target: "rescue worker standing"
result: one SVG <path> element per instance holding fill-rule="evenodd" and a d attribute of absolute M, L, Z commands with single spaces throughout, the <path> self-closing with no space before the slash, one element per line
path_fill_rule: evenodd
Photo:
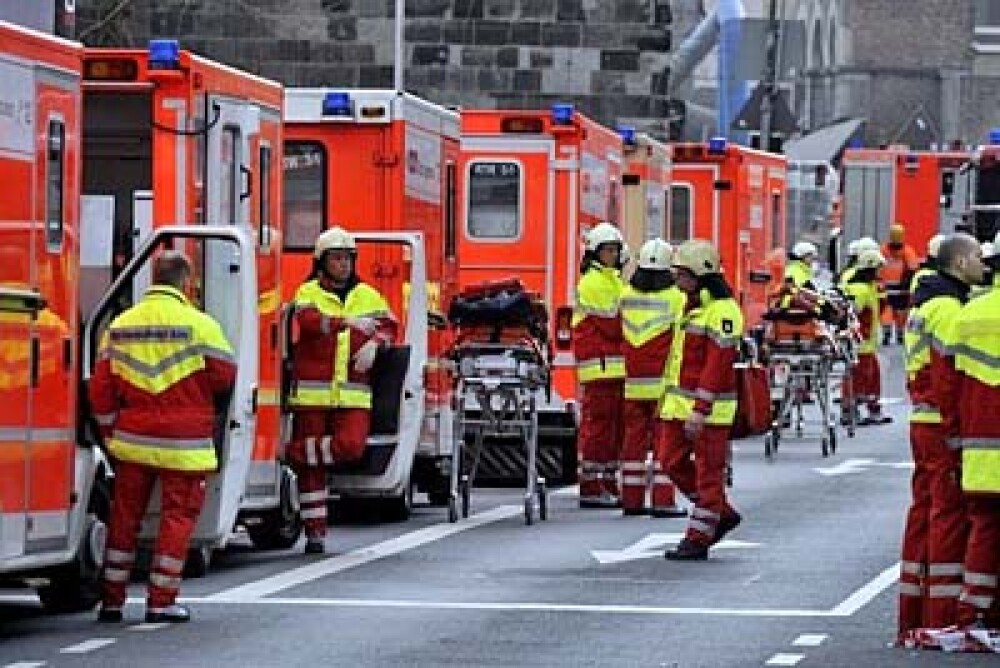
<path fill-rule="evenodd" d="M 115 483 L 103 570 L 103 597 L 98 619 L 103 622 L 121 622 L 130 572 L 135 560 L 140 525 L 156 480 L 161 484 L 160 527 L 150 566 L 146 622 L 187 622 L 191 616 L 186 608 L 175 603 L 190 539 L 205 500 L 205 476 L 219 466 L 213 439 L 217 405 L 228 401 L 237 375 L 233 352 L 216 320 L 194 308 L 185 296 L 191 273 L 190 261 L 178 251 L 164 251 L 153 263 L 153 283 L 139 303 L 116 318 L 105 334 L 89 389 L 93 411 L 105 434 L 109 451 L 114 460 Z"/>
<path fill-rule="evenodd" d="M 908 320 L 905 342 L 907 386 L 913 408 L 910 415 L 910 444 L 915 467 L 912 480 L 912 498 L 903 538 L 899 598 L 899 637 L 902 641 L 906 633 L 921 627 L 942 628 L 955 623 L 957 595 L 961 584 L 967 529 L 964 502 L 959 484 L 960 453 L 948 446 L 942 426 L 940 379 L 954 373 L 954 325 L 962 307 L 968 300 L 971 285 L 981 279 L 981 269 L 972 257 L 977 247 L 975 239 L 966 235 L 957 235 L 943 242 L 935 252 L 940 258 L 939 269 L 923 275 L 914 293 L 913 307 Z"/>
<path fill-rule="evenodd" d="M 800 241 L 794 245 L 790 254 L 789 262 L 785 269 L 784 276 L 786 285 L 790 284 L 797 288 L 815 289 L 812 281 L 814 273 L 813 265 L 818 259 L 819 255 L 817 247 L 813 243 L 806 241 Z"/>
<path fill-rule="evenodd" d="M 918 267 L 918 256 L 912 247 L 905 243 L 905 228 L 902 224 L 896 223 L 890 227 L 888 242 L 883 245 L 881 250 L 885 263 L 879 273 L 886 295 L 886 303 L 882 311 L 881 318 L 883 334 L 882 345 L 887 346 L 892 342 L 892 332 L 894 327 L 896 343 L 903 344 L 905 325 L 909 307 L 909 291 L 911 280 Z"/>
<path fill-rule="evenodd" d="M 327 470 L 332 464 L 359 460 L 363 455 L 370 429 L 372 398 L 370 372 L 379 349 L 392 343 L 396 325 L 387 303 L 376 289 L 360 280 L 356 272 L 357 247 L 354 237 L 340 227 L 333 227 L 319 235 L 314 248 L 314 268 L 310 278 L 299 287 L 293 301 L 294 317 L 300 334 L 293 351 L 293 381 L 289 401 L 294 416 L 292 437 L 287 456 L 297 476 L 302 517 L 307 540 L 305 550 L 307 554 L 323 554 L 327 523 Z"/>
<path fill-rule="evenodd" d="M 581 264 L 581 277 L 576 288 L 576 300 L 572 323 L 577 376 L 581 389 L 581 422 L 578 436 L 580 496 L 580 508 L 616 508 L 620 503 L 617 479 L 618 463 L 622 439 L 622 412 L 625 366 L 622 354 L 622 327 L 619 308 L 624 285 L 618 269 L 624 244 L 619 229 L 603 221 L 588 232 L 585 242 L 585 251 Z"/>
<path fill-rule="evenodd" d="M 915 291 L 920 280 L 925 276 L 935 274 L 939 268 L 938 257 L 940 247 L 946 237 L 942 234 L 937 234 L 929 240 L 927 248 L 927 256 L 915 273 L 910 285 L 910 290 L 911 294 Z"/>
<path fill-rule="evenodd" d="M 665 462 L 666 471 L 675 484 L 694 504 L 685 536 L 675 548 L 667 551 L 665 557 L 671 560 L 707 560 L 709 548 L 741 523 L 741 516 L 727 501 L 725 487 L 729 434 L 736 415 L 736 364 L 744 325 L 741 311 L 721 272 L 719 253 L 709 241 L 691 240 L 682 244 L 673 255 L 673 266 L 678 287 L 687 295 L 686 304 L 677 325 L 666 370 L 666 388 L 660 415 L 663 422 L 657 436 L 658 460 Z"/>
<path fill-rule="evenodd" d="M 858 410 L 857 403 L 866 403 L 868 415 L 857 423 L 864 425 L 878 425 L 892 422 L 891 418 L 882 413 L 880 404 L 881 386 L 880 368 L 877 353 L 879 345 L 879 333 L 878 328 L 880 304 L 877 273 L 884 264 L 884 259 L 878 250 L 866 250 L 860 254 L 852 275 L 843 288 L 858 314 L 862 339 L 858 353 L 858 360 L 851 370 L 849 381 L 843 391 L 842 410 Z M 850 418 L 845 414 L 841 420 L 846 424 Z"/>
<path fill-rule="evenodd" d="M 848 252 L 845 264 L 838 275 L 836 280 L 837 286 L 841 288 L 852 278 L 856 268 L 858 258 L 861 253 L 867 250 L 880 250 L 880 246 L 876 240 L 867 236 L 853 241 L 848 244 Z"/>
<path fill-rule="evenodd" d="M 997 600 L 1000 568 L 1000 451 L 996 445 L 1000 440 L 1000 420 L 996 419 L 995 407 L 1000 405 L 1000 324 L 996 315 L 1000 312 L 1000 291 L 993 290 L 970 301 L 962 310 L 955 323 L 954 340 L 955 373 L 942 379 L 941 393 L 945 401 L 942 407 L 944 431 L 950 445 L 961 448 L 961 485 L 966 501 L 970 526 L 965 555 L 961 590 L 957 606 L 957 624 L 964 627 L 983 624 Z M 982 270 L 978 247 L 969 254 L 969 271 Z"/>
<path fill-rule="evenodd" d="M 643 515 L 646 511 L 644 506 L 647 487 L 647 454 L 654 446 L 654 434 L 658 419 L 659 401 L 663 394 L 664 370 L 669 354 L 675 323 L 684 306 L 685 296 L 675 284 L 670 268 L 673 250 L 668 243 L 660 239 L 652 239 L 643 245 L 638 254 L 638 265 L 622 295 L 620 304 L 624 342 L 624 355 L 626 372 L 623 409 L 624 437 L 621 454 L 622 507 L 624 515 Z M 654 452 L 650 514 L 655 517 L 681 517 L 687 514 L 675 504 L 675 489 Z"/>

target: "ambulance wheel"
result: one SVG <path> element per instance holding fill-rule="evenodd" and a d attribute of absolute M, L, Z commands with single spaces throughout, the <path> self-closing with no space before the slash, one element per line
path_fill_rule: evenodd
<path fill-rule="evenodd" d="M 287 518 L 281 510 L 275 510 L 261 517 L 261 521 L 256 524 L 246 526 L 247 533 L 254 547 L 259 550 L 277 550 L 288 549 L 295 546 L 301 535 L 303 526 L 299 513 L 294 513 Z"/>
<path fill-rule="evenodd" d="M 409 519 L 412 512 L 414 488 L 413 484 L 408 482 L 404 488 L 404 492 L 398 496 L 386 498 L 383 502 L 383 516 L 389 521 L 405 521 Z"/>
<path fill-rule="evenodd" d="M 212 548 L 208 546 L 201 546 L 203 547 L 193 548 L 188 550 L 187 556 L 184 567 L 183 575 L 187 578 L 199 578 L 204 577 L 207 573 L 211 562 Z"/>
<path fill-rule="evenodd" d="M 100 520 L 90 515 L 84 539 L 81 544 L 80 552 L 72 562 L 51 573 L 48 584 L 39 588 L 37 592 L 43 608 L 49 614 L 84 612 L 93 609 L 101 599 L 100 576 L 100 563 L 103 557 L 104 545 L 106 538 L 106 525 Z"/>

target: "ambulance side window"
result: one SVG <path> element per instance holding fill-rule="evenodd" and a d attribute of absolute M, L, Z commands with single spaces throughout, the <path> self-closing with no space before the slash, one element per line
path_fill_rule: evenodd
<path fill-rule="evenodd" d="M 520 237 L 522 213 L 521 203 L 522 183 L 521 179 L 522 173 L 519 163 L 506 161 L 476 161 L 469 164 L 468 192 L 467 233 L 469 237 L 482 240 L 503 241 L 515 240 Z"/>
<path fill-rule="evenodd" d="M 673 184 L 671 188 L 671 206 L 669 232 L 669 240 L 674 242 L 689 240 L 693 223 L 693 190 L 691 186 L 686 184 Z"/>
<path fill-rule="evenodd" d="M 65 127 L 63 122 L 59 120 L 49 120 L 46 141 L 46 246 L 49 251 L 57 251 L 62 247 L 64 228 L 64 193 L 65 159 Z"/>
<path fill-rule="evenodd" d="M 322 143 L 307 141 L 286 141 L 284 147 L 284 180 L 283 203 L 285 231 L 284 236 L 284 249 L 298 251 L 311 250 L 318 235 L 326 228 L 327 176 L 327 155 Z"/>
<path fill-rule="evenodd" d="M 455 163 L 449 160 L 446 165 L 445 204 L 445 255 L 447 259 L 454 259 L 456 256 L 456 204 L 457 172 Z"/>
<path fill-rule="evenodd" d="M 272 170 L 271 147 L 263 144 L 259 149 L 260 198 L 260 207 L 258 219 L 258 245 L 264 249 L 271 245 L 271 226 L 270 215 L 272 195 L 271 191 L 272 185 Z"/>
<path fill-rule="evenodd" d="M 784 227 L 782 197 L 780 193 L 772 193 L 771 198 L 771 248 L 783 246 L 782 234 Z"/>
<path fill-rule="evenodd" d="M 238 169 L 240 162 L 237 152 L 239 145 L 239 128 L 232 126 L 226 126 L 221 136 L 221 204 L 220 209 L 223 219 L 218 224 L 234 224 L 237 219 L 237 204 L 239 197 L 236 189 L 239 182 Z"/>

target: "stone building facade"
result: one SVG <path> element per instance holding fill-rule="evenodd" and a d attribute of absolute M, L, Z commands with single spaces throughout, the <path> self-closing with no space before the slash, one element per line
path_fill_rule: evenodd
<path fill-rule="evenodd" d="M 405 88 L 440 103 L 476 107 L 534 108 L 565 100 L 608 124 L 631 118 L 663 117 L 664 107 L 662 74 L 670 54 L 668 0 L 406 0 L 405 49 Z M 98 20 L 120 4 L 106 0 L 78 0 L 80 34 L 90 43 L 131 41 L 139 45 L 151 37 L 177 37 L 183 46 L 238 67 L 296 86 L 389 87 L 393 84 L 394 32 L 394 0 L 128 0 L 116 19 L 100 25 Z"/>

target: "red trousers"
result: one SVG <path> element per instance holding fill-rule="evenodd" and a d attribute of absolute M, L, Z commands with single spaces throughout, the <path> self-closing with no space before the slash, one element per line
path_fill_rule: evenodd
<path fill-rule="evenodd" d="M 857 363 L 851 370 L 849 382 L 845 383 L 842 392 L 842 399 L 847 401 L 849 406 L 852 401 L 866 404 L 869 413 L 878 414 L 881 410 L 880 402 L 881 392 L 881 378 L 878 358 L 876 353 L 860 353 Z"/>
<path fill-rule="evenodd" d="M 964 582 L 958 604 L 958 623 L 964 626 L 985 618 L 988 624 L 996 624 L 995 620 L 989 620 L 991 612 L 995 613 L 998 590 L 998 575 L 1000 571 L 1000 497 L 992 496 L 966 495 L 970 528 L 964 564 Z"/>
<path fill-rule="evenodd" d="M 737 513 L 726 498 L 725 483 L 728 454 L 728 441 L 730 428 L 726 426 L 704 426 L 698 438 L 692 441 L 685 437 L 682 420 L 661 421 L 657 436 L 657 458 L 663 462 L 667 473 L 678 489 L 694 503 L 686 534 L 686 539 L 699 545 L 708 546 L 714 541 L 719 522 L 723 516 L 731 517 Z"/>
<path fill-rule="evenodd" d="M 599 498 L 603 493 L 618 497 L 617 471 L 622 438 L 623 381 L 600 380 L 581 384 L 581 422 L 578 438 L 580 500 Z"/>
<path fill-rule="evenodd" d="M 658 409 L 658 402 L 654 400 L 625 400 L 623 404 L 623 438 L 620 458 L 622 505 L 623 509 L 641 510 L 644 506 L 647 488 L 651 479 L 651 500 L 653 509 L 666 509 L 675 506 L 675 491 L 669 477 L 663 470 L 663 465 L 655 451 L 655 431 L 659 422 Z M 654 451 L 652 476 L 647 468 L 647 452 Z"/>
<path fill-rule="evenodd" d="M 960 453 L 947 447 L 941 426 L 937 424 L 910 423 L 910 441 L 915 468 L 912 480 L 912 500 L 907 517 L 902 544 L 898 626 L 900 635 L 917 628 L 942 628 L 956 623 L 956 606 L 961 586 L 967 535 L 965 503 L 959 484 Z"/>
<path fill-rule="evenodd" d="M 297 477 L 301 513 L 307 538 L 321 538 L 326 534 L 328 489 L 327 482 L 327 467 L 337 462 L 347 462 L 359 460 L 363 455 L 370 429 L 370 411 L 366 409 L 347 408 L 330 410 L 296 410 L 294 418 L 292 440 L 289 446 L 287 456 Z"/>
<path fill-rule="evenodd" d="M 103 604 L 105 608 L 121 608 L 125 602 L 130 573 L 135 560 L 141 521 L 146 511 L 155 482 L 159 479 L 161 486 L 161 500 L 160 523 L 150 571 L 147 604 L 149 610 L 156 612 L 173 605 L 177 597 L 190 539 L 201 511 L 205 496 L 205 474 L 159 469 L 140 464 L 118 461 L 115 466 L 115 481 L 103 570 Z"/>

